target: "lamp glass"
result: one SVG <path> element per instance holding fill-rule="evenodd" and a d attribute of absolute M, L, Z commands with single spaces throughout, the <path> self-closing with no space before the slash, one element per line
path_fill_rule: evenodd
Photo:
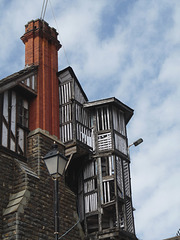
<path fill-rule="evenodd" d="M 67 158 L 57 150 L 58 147 L 55 143 L 52 147 L 52 149 L 47 153 L 43 159 L 45 163 L 49 173 L 53 178 L 57 178 L 62 175 L 63 175 L 67 161 Z"/>
<path fill-rule="evenodd" d="M 49 158 L 44 159 L 44 161 L 48 170 L 50 175 L 52 176 L 57 173 L 57 166 L 58 160 L 58 156 L 56 155 L 57 156 L 53 156 Z"/>
<path fill-rule="evenodd" d="M 61 175 L 63 175 L 65 167 L 67 162 L 66 158 L 62 157 L 63 156 L 58 156 L 57 169 L 57 173 Z"/>

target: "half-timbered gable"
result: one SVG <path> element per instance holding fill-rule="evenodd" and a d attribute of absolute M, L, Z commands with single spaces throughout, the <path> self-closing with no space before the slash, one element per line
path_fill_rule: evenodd
<path fill-rule="evenodd" d="M 29 131 L 28 125 L 29 113 L 29 99 L 30 99 L 36 96 L 36 85 L 37 71 L 37 67 L 33 66 L 20 71 L 0 81 L 0 100 L 1 98 L 0 111 L 1 114 L 0 119 L 0 130 L 1 128 L 0 135 L 0 146 L 1 146 L 23 156 L 26 156 L 26 147 L 27 135 Z"/>
<path fill-rule="evenodd" d="M 82 88 L 71 67 L 69 67 L 59 72 L 59 78 L 60 84 L 59 88 L 60 102 L 60 137 L 61 141 L 67 143 L 79 141 L 91 147 L 92 144 L 91 139 L 91 128 L 90 124 L 91 124 L 90 118 L 89 111 L 83 108 L 83 104 L 88 101 L 87 97 Z"/>

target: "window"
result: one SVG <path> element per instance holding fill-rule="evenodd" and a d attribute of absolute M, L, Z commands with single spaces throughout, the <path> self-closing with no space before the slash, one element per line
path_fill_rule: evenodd
<path fill-rule="evenodd" d="M 17 110 L 18 124 L 19 124 L 24 127 L 27 127 L 28 129 L 28 102 L 22 98 L 19 98 L 18 101 L 17 106 Z"/>
<path fill-rule="evenodd" d="M 113 108 L 113 125 L 115 130 L 125 136 L 126 135 L 125 128 L 124 113 L 116 108 Z"/>
<path fill-rule="evenodd" d="M 114 184 L 114 180 L 112 177 L 111 179 L 105 180 L 103 180 L 103 203 L 105 204 L 114 200 L 115 200 L 115 191 Z"/>
<path fill-rule="evenodd" d="M 112 156 L 107 156 L 105 157 L 101 157 L 101 166 L 103 182 L 102 183 L 102 188 L 103 196 L 102 203 L 105 203 L 103 204 L 113 201 L 115 198 L 114 179 L 114 157 Z"/>
<path fill-rule="evenodd" d="M 95 161 L 91 161 L 93 162 L 88 163 L 84 169 L 84 190 L 85 208 L 85 213 L 87 213 L 92 212 L 97 210 L 97 174 L 97 166 Z"/>
<path fill-rule="evenodd" d="M 110 129 L 110 121 L 109 108 L 107 107 L 101 107 L 103 108 L 98 108 L 97 111 L 96 115 L 97 119 L 97 130 L 99 131 L 103 130 L 107 130 Z"/>
<path fill-rule="evenodd" d="M 102 177 L 114 175 L 114 163 L 113 156 L 109 156 L 107 157 L 102 157 L 101 160 L 102 176 L 104 176 Z"/>

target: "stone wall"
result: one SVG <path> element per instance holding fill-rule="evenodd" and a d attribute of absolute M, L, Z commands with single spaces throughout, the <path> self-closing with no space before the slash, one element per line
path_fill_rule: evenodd
<path fill-rule="evenodd" d="M 4 153 L 0 150 L 0 239 L 2 239 L 3 227 L 3 209 L 5 209 L 8 202 L 9 196 L 10 194 L 13 190 L 13 175 L 14 163 L 12 157 L 7 155 L 8 154 Z"/>
<path fill-rule="evenodd" d="M 4 154 L 0 154 L 0 163 L 2 167 L 0 169 L 0 193 L 2 197 L 2 201 L 0 201 L 0 239 L 7 240 L 54 240 L 54 201 L 53 197 L 54 183 L 49 175 L 45 165 L 44 164 L 41 157 L 45 155 L 50 149 L 55 139 L 60 151 L 63 153 L 65 147 L 53 137 L 42 131 L 38 130 L 30 134 L 28 140 L 28 155 L 27 162 L 23 162 L 19 160 Z M 60 228 L 60 236 L 66 232 L 70 228 L 78 221 L 78 217 L 76 209 L 76 195 L 65 185 L 64 178 L 61 178 L 59 182 Z M 64 239 L 73 240 L 85 238 L 80 224 L 77 224 L 72 231 L 62 238 Z M 3 213 L 3 208 L 5 209 L 4 214 Z"/>

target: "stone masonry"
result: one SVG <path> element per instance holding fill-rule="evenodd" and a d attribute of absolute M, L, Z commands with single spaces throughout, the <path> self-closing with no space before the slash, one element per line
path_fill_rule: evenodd
<path fill-rule="evenodd" d="M 2 185 L 0 189 L 0 193 L 2 197 L 2 201 L 0 203 L 0 239 L 7 240 L 49 240 L 54 239 L 54 217 L 53 206 L 54 208 L 53 193 L 54 185 L 53 181 L 49 175 L 45 165 L 42 160 L 42 158 L 50 149 L 55 140 L 58 145 L 59 149 L 62 153 L 64 150 L 64 146 L 54 137 L 50 136 L 44 131 L 38 129 L 31 133 L 28 138 L 28 153 L 27 162 L 18 161 L 18 158 L 11 157 L 4 153 L 1 153 L 0 158 L 0 176 Z M 59 183 L 60 217 L 60 232 L 59 236 L 63 234 L 75 224 L 78 220 L 78 216 L 76 208 L 76 197 L 72 191 L 67 187 L 63 178 L 61 178 Z M 70 231 L 67 235 L 63 237 L 64 240 L 69 239 L 67 240 L 83 239 L 84 237 L 82 229 L 80 224 L 77 224 L 72 231 Z"/>

